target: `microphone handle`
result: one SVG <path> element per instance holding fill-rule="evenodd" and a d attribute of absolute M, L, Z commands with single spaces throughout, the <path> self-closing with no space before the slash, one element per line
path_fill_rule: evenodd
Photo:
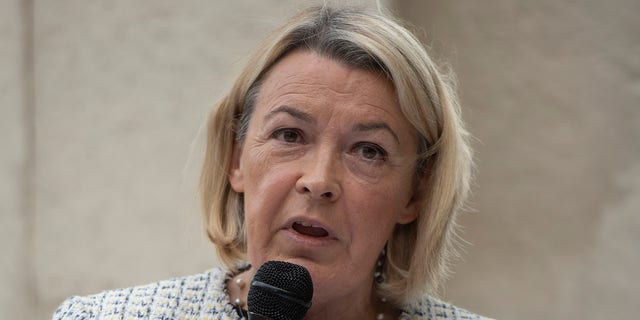
<path fill-rule="evenodd" d="M 272 320 L 274 319 L 270 318 L 269 317 L 254 313 L 250 311 L 248 313 L 248 320 Z"/>

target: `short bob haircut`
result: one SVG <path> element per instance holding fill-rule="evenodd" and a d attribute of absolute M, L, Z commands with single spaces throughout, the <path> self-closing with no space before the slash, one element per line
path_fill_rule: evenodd
<path fill-rule="evenodd" d="M 412 303 L 426 294 L 436 295 L 439 287 L 448 274 L 450 260 L 455 255 L 456 233 L 455 217 L 462 207 L 469 188 L 472 162 L 468 134 L 461 121 L 459 104 L 452 76 L 439 70 L 415 36 L 398 22 L 384 14 L 351 7 L 331 7 L 326 5 L 307 9 L 296 15 L 269 37 L 250 60 L 235 82 L 231 90 L 213 109 L 208 120 L 206 150 L 200 183 L 204 223 L 209 238 L 215 244 L 219 258 L 224 265 L 234 272 L 246 259 L 246 240 L 242 195 L 233 191 L 228 180 L 228 174 L 234 143 L 242 144 L 263 76 L 283 57 L 294 50 L 309 50 L 342 63 L 352 68 L 372 71 L 384 75 L 394 86 L 402 112 L 418 133 L 420 142 L 416 173 L 417 180 L 416 194 L 421 210 L 414 222 L 404 225 L 397 225 L 388 243 L 383 282 L 375 285 L 378 293 L 397 304 Z"/>

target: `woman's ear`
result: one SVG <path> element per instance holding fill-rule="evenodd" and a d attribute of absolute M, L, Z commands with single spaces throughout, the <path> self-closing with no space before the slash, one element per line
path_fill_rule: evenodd
<path fill-rule="evenodd" d="M 417 218 L 420 207 L 421 202 L 419 198 L 421 198 L 420 195 L 414 194 L 411 198 L 408 203 L 398 215 L 396 219 L 396 223 L 401 224 L 407 224 L 413 222 Z"/>
<path fill-rule="evenodd" d="M 416 175 L 414 183 L 415 184 L 414 191 L 406 206 L 403 211 L 398 215 L 397 220 L 397 224 L 407 224 L 412 222 L 416 219 L 420 212 L 423 208 L 425 199 L 427 185 L 429 177 L 431 170 L 431 165 L 430 162 L 422 172 L 418 175 L 417 173 Z"/>
<path fill-rule="evenodd" d="M 409 208 L 405 208 L 405 211 L 399 214 L 396 220 L 397 225 L 398 224 L 407 224 L 413 222 L 417 217 L 417 206 L 412 205 L 413 209 L 409 210 L 407 209 Z"/>
<path fill-rule="evenodd" d="M 244 192 L 244 185 L 243 172 L 241 167 L 241 163 L 242 143 L 236 142 L 234 144 L 228 171 L 228 179 L 230 184 L 232 188 L 235 192 L 240 193 Z"/>
<path fill-rule="evenodd" d="M 405 207 L 397 216 L 396 223 L 401 224 L 407 224 L 413 222 L 417 218 L 419 210 L 421 207 L 421 194 L 418 193 L 421 188 L 417 188 L 415 193 L 414 193 Z"/>

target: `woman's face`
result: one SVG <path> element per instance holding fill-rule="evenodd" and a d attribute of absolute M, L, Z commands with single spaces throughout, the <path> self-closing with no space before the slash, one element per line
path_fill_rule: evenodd
<path fill-rule="evenodd" d="M 244 196 L 248 255 L 254 271 L 267 260 L 282 260 L 303 265 L 310 271 L 314 284 L 314 307 L 338 298 L 357 303 L 358 299 L 370 299 L 375 264 L 395 225 L 409 223 L 416 218 L 416 204 L 413 200 L 415 163 L 417 151 L 416 132 L 402 114 L 392 85 L 385 77 L 371 72 L 349 68 L 340 63 L 308 51 L 294 51 L 277 63 L 266 76 L 261 87 L 245 140 L 235 148 L 229 179 L 233 189 Z"/>

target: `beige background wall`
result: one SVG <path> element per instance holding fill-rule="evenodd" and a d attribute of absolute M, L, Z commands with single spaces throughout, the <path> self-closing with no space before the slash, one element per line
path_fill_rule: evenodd
<path fill-rule="evenodd" d="M 264 36 L 300 6 L 302 1 L 158 1 L 65 1 L 0 0 L 0 141 L 2 149 L 0 163 L 0 246 L 3 256 L 0 262 L 0 319 L 46 319 L 63 298 L 203 271 L 215 264 L 215 257 L 200 229 L 196 187 L 202 149 L 200 128 L 211 105 L 224 91 L 246 57 Z M 438 54 L 451 62 L 460 79 L 467 123 L 476 137 L 478 172 L 472 206 L 478 211 L 462 218 L 469 247 L 444 295 L 463 307 L 501 319 L 625 318 L 640 311 L 636 301 L 640 281 L 633 271 L 640 270 L 640 116 L 640 26 L 634 18 L 640 9 L 636 1 L 562 3 L 555 1 L 496 1 L 489 5 L 475 1 L 441 1 L 432 3 L 396 0 L 394 9 L 421 29 Z"/>
<path fill-rule="evenodd" d="M 640 266 L 640 22 L 637 17 L 640 2 L 624 0 L 603 1 L 524 1 L 502 0 L 488 2 L 468 1 L 397 1 L 401 14 L 423 29 L 428 41 L 451 62 L 460 79 L 466 119 L 476 137 L 478 169 L 473 205 L 477 212 L 462 219 L 466 238 L 470 243 L 465 260 L 458 264 L 455 278 L 449 283 L 447 297 L 474 310 L 505 319 L 637 319 L 639 312 Z"/>
<path fill-rule="evenodd" d="M 0 254 L 0 281 L 3 287 L 0 291 L 0 318 L 7 319 L 23 314 L 31 307 L 29 301 L 33 301 L 28 275 L 33 270 L 31 260 L 31 243 L 29 235 L 33 224 L 32 193 L 27 187 L 31 176 L 30 170 L 32 161 L 28 159 L 32 157 L 28 141 L 32 138 L 27 134 L 29 125 L 25 121 L 30 112 L 28 105 L 26 87 L 27 77 L 24 73 L 25 62 L 28 58 L 24 55 L 25 32 L 20 1 L 0 1 L 0 151 Z"/>

